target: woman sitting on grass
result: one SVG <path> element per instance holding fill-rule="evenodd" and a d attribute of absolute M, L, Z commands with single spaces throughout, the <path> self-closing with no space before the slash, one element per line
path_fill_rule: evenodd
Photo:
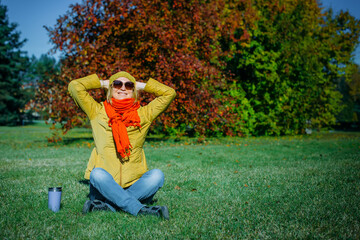
<path fill-rule="evenodd" d="M 164 175 L 161 170 L 155 169 L 148 171 L 143 145 L 151 123 L 163 112 L 164 112 L 176 96 L 175 90 L 151 78 L 147 83 L 136 82 L 135 78 L 126 72 L 118 72 L 106 80 L 99 80 L 96 74 L 71 81 L 68 88 L 70 94 L 77 104 L 87 115 L 90 119 L 95 145 L 90 157 L 85 174 L 85 178 L 90 180 L 90 200 L 86 201 L 83 207 L 83 213 L 107 209 L 113 211 L 122 210 L 135 216 L 140 215 L 153 215 L 169 219 L 169 213 L 166 206 L 150 206 L 144 205 L 153 203 L 153 198 L 156 192 L 164 185 Z M 96 102 L 86 90 L 101 88 L 107 88 L 107 100 L 100 103 Z M 146 106 L 141 107 L 138 101 L 138 89 L 155 95 L 157 97 Z"/>

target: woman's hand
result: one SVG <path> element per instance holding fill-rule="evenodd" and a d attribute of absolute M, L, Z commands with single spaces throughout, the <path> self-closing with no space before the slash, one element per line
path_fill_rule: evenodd
<path fill-rule="evenodd" d="M 100 80 L 101 86 L 101 88 L 109 89 L 109 80 Z"/>
<path fill-rule="evenodd" d="M 140 82 L 136 82 L 136 90 L 144 90 L 144 89 L 146 85 L 146 83 Z"/>

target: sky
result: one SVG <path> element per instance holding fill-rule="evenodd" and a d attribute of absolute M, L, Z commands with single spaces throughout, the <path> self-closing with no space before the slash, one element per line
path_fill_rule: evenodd
<path fill-rule="evenodd" d="M 14 22 L 18 24 L 17 30 L 21 32 L 21 39 L 28 39 L 24 46 L 23 50 L 28 52 L 29 56 L 35 55 L 38 59 L 43 54 L 47 54 L 53 46 L 49 41 L 49 37 L 46 30 L 43 26 L 53 27 L 59 17 L 65 14 L 69 8 L 70 4 L 82 3 L 82 0 L 0 0 L 0 4 L 8 6 L 8 15 L 10 22 Z M 360 0 L 320 0 L 325 8 L 332 7 L 335 13 L 339 12 L 341 10 L 348 10 L 350 14 L 360 20 Z M 355 52 L 355 62 L 360 65 L 360 45 Z M 59 56 L 59 52 L 53 56 L 57 59 Z"/>
<path fill-rule="evenodd" d="M 29 56 L 35 55 L 38 59 L 43 54 L 47 54 L 53 46 L 49 41 L 50 39 L 46 30 L 43 26 L 53 27 L 56 23 L 56 21 L 60 16 L 65 15 L 71 4 L 81 3 L 83 0 L 0 0 L 1 4 L 7 6 L 8 10 L 8 17 L 10 22 L 14 22 L 18 24 L 17 31 L 21 32 L 21 39 L 27 39 L 27 41 L 22 49 L 28 52 Z M 59 53 L 53 56 L 58 59 L 59 57 Z"/>

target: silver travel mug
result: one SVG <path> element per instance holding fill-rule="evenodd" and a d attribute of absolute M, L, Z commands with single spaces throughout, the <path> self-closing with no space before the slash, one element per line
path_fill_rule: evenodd
<path fill-rule="evenodd" d="M 62 187 L 52 187 L 48 189 L 48 208 L 54 212 L 58 212 L 60 209 L 61 197 L 62 191 Z"/>

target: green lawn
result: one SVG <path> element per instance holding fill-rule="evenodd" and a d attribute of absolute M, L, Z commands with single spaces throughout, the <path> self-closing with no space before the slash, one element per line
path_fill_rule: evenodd
<path fill-rule="evenodd" d="M 145 146 L 149 167 L 163 170 L 166 180 L 165 185 L 156 196 L 158 205 L 168 205 L 170 212 L 170 221 L 164 221 L 150 216 L 134 217 L 126 213 L 96 212 L 84 216 L 80 213 L 88 193 L 88 186 L 82 181 L 84 172 L 93 143 L 89 129 L 73 129 L 65 138 L 64 144 L 49 145 L 45 137 L 51 134 L 47 126 L 40 124 L 21 127 L 0 127 L 0 239 L 19 239 L 26 238 L 47 239 L 51 238 L 68 239 L 302 239 L 360 239 L 360 133 L 326 133 L 316 134 L 310 137 L 305 136 L 273 138 L 233 138 L 215 139 L 199 144 L 194 140 L 189 139 L 178 142 L 171 140 L 147 142 Z M 47 187 L 63 186 L 62 208 L 57 214 L 47 209 Z"/>

